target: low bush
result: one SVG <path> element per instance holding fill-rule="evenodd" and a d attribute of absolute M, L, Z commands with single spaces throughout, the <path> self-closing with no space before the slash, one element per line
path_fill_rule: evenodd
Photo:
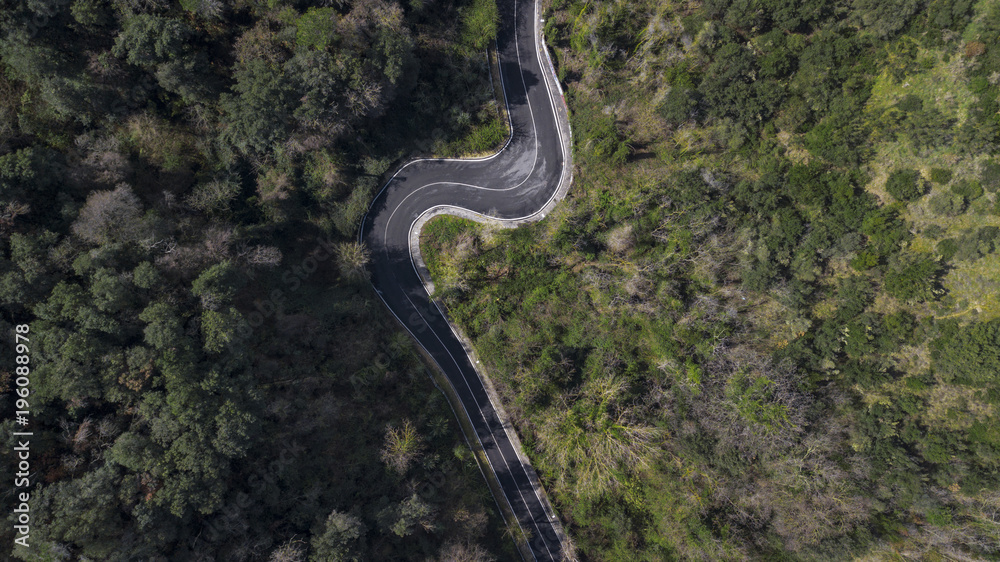
<path fill-rule="evenodd" d="M 929 201 L 930 210 L 935 214 L 940 216 L 951 217 L 959 215 L 965 211 L 967 204 L 965 198 L 959 195 L 951 193 L 941 193 L 932 197 Z"/>
<path fill-rule="evenodd" d="M 953 174 L 951 170 L 942 168 L 932 168 L 930 172 L 930 177 L 932 182 L 942 185 L 947 184 L 951 179 Z"/>
<path fill-rule="evenodd" d="M 902 201 L 911 201 L 925 194 L 926 192 L 926 186 L 920 175 L 919 171 L 911 169 L 900 169 L 891 173 L 886 183 L 886 189 L 895 199 Z"/>
<path fill-rule="evenodd" d="M 951 187 L 952 193 L 964 197 L 967 202 L 978 198 L 983 195 L 984 191 L 980 183 L 979 182 L 965 179 L 957 182 Z"/>

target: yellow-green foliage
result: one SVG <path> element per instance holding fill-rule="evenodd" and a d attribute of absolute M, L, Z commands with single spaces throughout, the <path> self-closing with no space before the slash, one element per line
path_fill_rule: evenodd
<path fill-rule="evenodd" d="M 464 9 L 461 19 L 461 39 L 464 44 L 476 50 L 484 50 L 495 40 L 499 18 L 497 5 L 495 0 L 473 0 L 471 5 Z"/>
<path fill-rule="evenodd" d="M 568 201 L 540 224 L 500 234 L 463 260 L 427 247 L 431 271 L 468 289 L 442 294 L 455 320 L 465 329 L 512 410 L 550 492 L 572 522 L 569 530 L 588 557 L 607 560 L 881 556 L 873 536 L 930 557 L 986 556 L 993 531 L 971 523 L 981 508 L 970 499 L 979 489 L 997 490 L 991 436 L 997 402 L 990 393 L 941 376 L 947 371 L 933 350 L 956 326 L 1000 317 L 1000 265 L 996 240 L 998 171 L 989 155 L 1000 145 L 1000 127 L 995 121 L 1000 52 L 992 47 L 1000 18 L 989 2 L 856 2 L 848 12 L 828 11 L 821 2 L 751 4 L 719 0 L 702 4 L 586 0 L 557 2 L 546 16 L 545 35 L 554 46 L 572 115 L 577 170 Z M 608 399 L 598 399 L 603 384 L 615 388 Z"/>

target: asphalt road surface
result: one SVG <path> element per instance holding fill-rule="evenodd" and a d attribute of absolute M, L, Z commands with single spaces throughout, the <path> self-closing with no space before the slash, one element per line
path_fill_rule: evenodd
<path fill-rule="evenodd" d="M 458 394 L 503 491 L 529 541 L 534 560 L 561 560 L 565 557 L 555 528 L 531 482 L 527 467 L 518 456 L 472 362 L 440 309 L 432 303 L 419 277 L 410 250 L 411 233 L 417 220 L 427 213 L 442 212 L 473 213 L 510 221 L 536 220 L 552 202 L 562 181 L 567 178 L 570 155 L 566 154 L 569 129 L 562 99 L 543 53 L 535 0 L 499 0 L 500 20 L 497 42 L 501 76 L 513 133 L 507 145 L 493 157 L 475 159 L 427 159 L 412 161 L 401 167 L 375 199 L 361 225 L 360 238 L 372 250 L 371 280 L 382 300 L 443 371 Z"/>

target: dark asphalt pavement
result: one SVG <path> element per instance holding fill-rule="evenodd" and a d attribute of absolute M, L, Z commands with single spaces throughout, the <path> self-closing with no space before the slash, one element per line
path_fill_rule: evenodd
<path fill-rule="evenodd" d="M 558 105 L 563 103 L 559 91 L 551 91 L 543 74 L 548 67 L 539 52 L 534 0 L 498 0 L 501 21 L 497 41 L 502 79 L 513 132 L 510 142 L 500 153 L 488 158 L 464 160 L 432 159 L 412 161 L 401 168 L 375 199 L 362 224 L 360 237 L 372 251 L 372 282 L 387 306 L 445 373 L 458 394 L 507 499 L 526 534 L 535 560 L 563 560 L 559 538 L 530 482 L 528 474 L 498 416 L 474 366 L 441 311 L 429 299 L 409 253 L 409 239 L 412 226 L 423 213 L 442 207 L 464 209 L 502 219 L 521 219 L 537 214 L 553 197 L 565 171 L 564 138 L 560 136 Z"/>

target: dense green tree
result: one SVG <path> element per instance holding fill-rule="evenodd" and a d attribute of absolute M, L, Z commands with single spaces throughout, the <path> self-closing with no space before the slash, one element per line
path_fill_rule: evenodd
<path fill-rule="evenodd" d="M 902 201 L 910 201 L 919 197 L 926 193 L 926 186 L 920 175 L 919 171 L 910 169 L 899 169 L 892 172 L 889 176 L 886 182 L 886 190 L 896 199 Z"/>
<path fill-rule="evenodd" d="M 141 66 L 153 66 L 179 57 L 187 46 L 195 32 L 181 20 L 173 18 L 149 14 L 136 14 L 124 19 L 121 32 L 116 38 L 113 53 L 117 56 L 123 57 L 130 63 Z"/>
<path fill-rule="evenodd" d="M 305 13 L 300 16 L 296 22 L 296 44 L 301 47 L 325 50 L 336 38 L 335 26 L 338 15 L 332 7 L 318 8 L 307 8 Z"/>
<path fill-rule="evenodd" d="M 162 278 L 156 268 L 149 261 L 144 261 L 135 267 L 132 273 L 132 281 L 136 287 L 144 289 L 151 289 L 161 282 Z"/>
<path fill-rule="evenodd" d="M 119 496 L 124 485 L 118 468 L 105 463 L 94 470 L 86 472 L 80 477 L 66 480 L 44 487 L 32 496 L 39 498 L 33 504 L 32 516 L 37 517 L 38 535 L 32 534 L 33 543 L 46 543 L 75 544 L 82 556 L 106 559 L 115 559 L 120 556 L 121 538 L 119 534 L 121 513 Z"/>
<path fill-rule="evenodd" d="M 433 512 L 433 507 L 416 494 L 409 497 L 384 509 L 379 516 L 383 525 L 394 534 L 401 537 L 411 535 L 421 527 L 428 531 L 427 524 Z"/>
<path fill-rule="evenodd" d="M 211 101 L 219 92 L 220 84 L 220 79 L 211 72 L 211 64 L 204 52 L 198 51 L 177 59 L 171 59 L 159 65 L 154 74 L 158 83 L 164 90 L 178 95 L 184 100 L 190 103 L 203 103 Z"/>
<path fill-rule="evenodd" d="M 165 302 L 155 302 L 140 313 L 139 319 L 147 324 L 144 330 L 146 343 L 162 350 L 182 344 L 182 328 L 181 315 L 177 308 Z"/>
<path fill-rule="evenodd" d="M 933 300 L 937 295 L 941 270 L 940 264 L 933 259 L 924 257 L 901 258 L 892 264 L 885 278 L 885 288 L 888 293 L 897 298 L 905 300 Z"/>
<path fill-rule="evenodd" d="M 212 309 L 224 304 L 229 303 L 246 282 L 244 275 L 231 261 L 226 260 L 204 270 L 192 284 L 192 294 L 201 298 L 204 307 Z"/>
<path fill-rule="evenodd" d="M 970 0 L 933 0 L 929 3 L 927 13 L 928 23 L 935 27 L 961 32 L 970 20 L 973 2 Z"/>
<path fill-rule="evenodd" d="M 861 123 L 856 114 L 851 114 L 846 109 L 835 113 L 823 119 L 805 135 L 805 144 L 810 151 L 834 164 L 845 166 L 856 164 L 859 157 L 858 152 L 863 143 L 864 137 Z"/>
<path fill-rule="evenodd" d="M 984 191 L 980 183 L 975 181 L 967 180 L 958 180 L 950 188 L 951 192 L 959 196 L 963 197 L 967 202 L 978 198 L 983 195 Z"/>
<path fill-rule="evenodd" d="M 784 96 L 783 89 L 775 82 L 768 80 L 756 80 L 755 77 L 759 70 L 756 59 L 748 49 L 736 44 L 726 44 L 713 55 L 713 62 L 706 70 L 704 78 L 699 86 L 699 90 L 704 96 L 709 112 L 720 117 L 729 117 L 747 125 L 758 123 L 769 118 L 774 109 L 779 105 Z"/>
<path fill-rule="evenodd" d="M 758 45 L 765 50 L 765 56 L 760 59 L 760 75 L 765 78 L 782 79 L 786 78 L 794 71 L 797 61 L 795 55 L 789 47 L 783 33 L 777 30 L 761 36 Z"/>
<path fill-rule="evenodd" d="M 764 3 L 765 8 L 770 14 L 775 26 L 785 31 L 793 32 L 806 30 L 828 15 L 833 6 L 828 0 L 807 0 L 800 2 L 796 2 L 788 0 L 772 0 Z"/>
<path fill-rule="evenodd" d="M 236 83 L 233 87 L 234 94 L 222 94 L 221 104 L 225 112 L 224 121 L 227 127 L 223 137 L 242 152 L 250 154 L 261 153 L 270 149 L 278 139 L 285 138 L 292 129 L 293 91 L 290 81 L 283 71 L 262 60 L 255 59 L 241 65 L 234 73 Z"/>
<path fill-rule="evenodd" d="M 916 0 L 894 0 L 890 1 L 868 0 L 854 0 L 852 4 L 854 9 L 853 17 L 862 25 L 864 29 L 873 33 L 883 39 L 891 37 L 903 30 L 918 11 L 922 4 Z"/>
<path fill-rule="evenodd" d="M 974 323 L 962 328 L 950 329 L 933 343 L 934 370 L 947 380 L 955 380 L 962 383 L 977 386 L 996 386 L 995 374 L 1000 371 L 1000 321 L 994 320 L 984 323 Z"/>
<path fill-rule="evenodd" d="M 234 308 L 230 307 L 227 311 L 205 310 L 202 315 L 201 326 L 204 342 L 204 349 L 209 352 L 220 352 L 227 346 L 237 344 L 239 340 L 239 329 L 245 325 L 244 317 Z"/>
<path fill-rule="evenodd" d="M 107 313 L 114 314 L 127 309 L 131 309 L 134 302 L 134 286 L 120 275 L 108 269 L 99 269 L 91 279 L 90 292 L 94 305 L 100 310 Z"/>

